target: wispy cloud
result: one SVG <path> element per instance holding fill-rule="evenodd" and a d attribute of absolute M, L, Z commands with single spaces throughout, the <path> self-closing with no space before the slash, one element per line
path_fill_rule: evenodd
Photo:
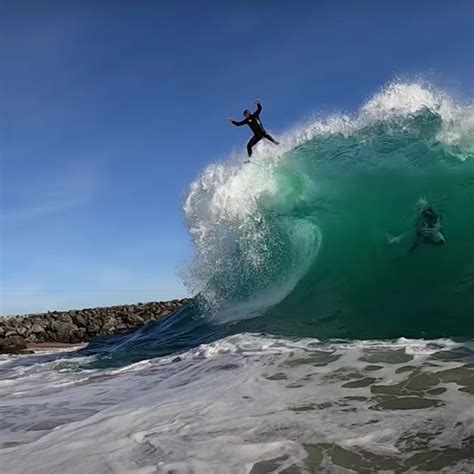
<path fill-rule="evenodd" d="M 24 220 L 59 212 L 88 203 L 97 193 L 100 187 L 100 177 L 98 172 L 89 165 L 73 164 L 59 171 L 50 172 L 47 176 L 39 176 L 29 175 L 19 178 L 13 183 L 3 183 L 0 220 Z"/>

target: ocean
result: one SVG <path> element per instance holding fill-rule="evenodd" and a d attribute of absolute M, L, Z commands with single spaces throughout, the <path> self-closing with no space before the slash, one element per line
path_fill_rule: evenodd
<path fill-rule="evenodd" d="M 281 137 L 281 147 L 261 142 L 251 163 L 243 164 L 241 155 L 208 166 L 190 186 L 182 207 L 193 245 L 193 258 L 180 273 L 195 300 L 174 314 L 129 333 L 95 339 L 85 348 L 0 358 L 0 471 L 7 473 L 259 473 L 474 472 L 474 107 L 427 83 L 394 81 L 372 96 L 355 114 L 332 114 L 297 125 Z M 436 215 L 436 229 L 428 228 L 423 218 L 426 208 Z M 444 246 L 434 236 L 443 236 Z"/>

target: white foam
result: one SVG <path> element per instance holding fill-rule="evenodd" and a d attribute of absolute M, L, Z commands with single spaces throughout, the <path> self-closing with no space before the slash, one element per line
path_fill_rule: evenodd
<path fill-rule="evenodd" d="M 378 121 L 385 121 L 395 117 L 406 117 L 427 109 L 435 113 L 439 114 L 444 121 L 450 121 L 458 111 L 458 107 L 450 97 L 439 90 L 435 90 L 433 87 L 426 83 L 415 82 L 415 83 L 394 82 L 389 84 L 385 87 L 365 104 L 361 109 L 359 120 L 366 123 L 372 123 Z"/>
<path fill-rule="evenodd" d="M 212 473 L 249 472 L 254 463 L 277 458 L 280 469 L 303 465 L 306 454 L 302 444 L 328 443 L 355 452 L 359 450 L 404 461 L 409 454 L 401 440 L 406 434 L 425 433 L 429 448 L 424 444 L 420 449 L 439 449 L 456 445 L 459 439 L 474 434 L 474 417 L 470 414 L 472 395 L 458 391 L 455 383 L 436 385 L 449 388 L 445 394 L 426 396 L 443 401 L 444 405 L 435 409 L 407 410 L 373 410 L 378 398 L 371 391 L 370 386 L 346 387 L 346 383 L 368 377 L 377 379 L 370 384 L 396 386 L 406 381 L 410 373 L 396 370 L 406 365 L 421 374 L 459 367 L 461 360 L 432 359 L 433 352 L 456 350 L 461 345 L 449 340 L 341 341 L 322 342 L 314 339 L 288 339 L 241 333 L 173 356 L 134 363 L 127 367 L 78 374 L 79 383 L 71 385 L 71 373 L 56 373 L 52 365 L 42 365 L 43 378 L 36 381 L 36 388 L 17 396 L 4 392 L 0 406 L 18 410 L 8 417 L 13 426 L 0 432 L 0 442 L 24 442 L 28 444 L 0 449 L 0 461 L 3 469 L 12 474 L 29 471 L 38 473 L 127 472 L 195 472 Z M 58 427 L 41 432 L 25 430 L 49 420 Z M 375 364 L 364 359 L 382 355 L 385 362 L 377 362 L 378 370 L 366 371 L 364 367 Z M 65 382 L 51 391 L 48 369 Z M 327 469 L 334 468 L 329 458 L 324 461 Z M 24 372 L 18 381 L 29 384 Z M 408 356 L 399 360 L 401 352 Z"/>

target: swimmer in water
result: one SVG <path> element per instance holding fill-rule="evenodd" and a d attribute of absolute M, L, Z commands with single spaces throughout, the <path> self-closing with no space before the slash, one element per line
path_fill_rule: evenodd
<path fill-rule="evenodd" d="M 421 244 L 428 244 L 437 246 L 441 246 L 445 244 L 445 238 L 442 232 L 441 225 L 442 216 L 440 212 L 436 211 L 432 206 L 427 203 L 423 203 L 419 211 L 419 215 L 416 226 L 416 239 L 410 249 L 410 253 Z"/>

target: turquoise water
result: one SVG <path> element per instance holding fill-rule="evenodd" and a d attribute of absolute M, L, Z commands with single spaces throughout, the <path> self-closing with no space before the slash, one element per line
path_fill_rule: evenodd
<path fill-rule="evenodd" d="M 369 101 L 356 118 L 335 117 L 308 127 L 292 147 L 279 156 L 264 156 L 275 151 L 269 147 L 247 168 L 209 167 L 193 185 L 184 208 L 196 246 L 195 269 L 190 278 L 209 303 L 218 320 L 232 320 L 261 315 L 263 329 L 320 337 L 347 337 L 352 338 L 474 336 L 474 325 L 470 322 L 473 308 L 474 234 L 473 213 L 474 191 L 473 136 L 471 108 L 452 105 L 446 97 L 417 85 L 393 84 Z M 443 215 L 443 229 L 447 244 L 442 248 L 423 245 L 411 253 L 407 252 L 416 238 L 417 207 L 421 201 L 427 202 Z"/>

